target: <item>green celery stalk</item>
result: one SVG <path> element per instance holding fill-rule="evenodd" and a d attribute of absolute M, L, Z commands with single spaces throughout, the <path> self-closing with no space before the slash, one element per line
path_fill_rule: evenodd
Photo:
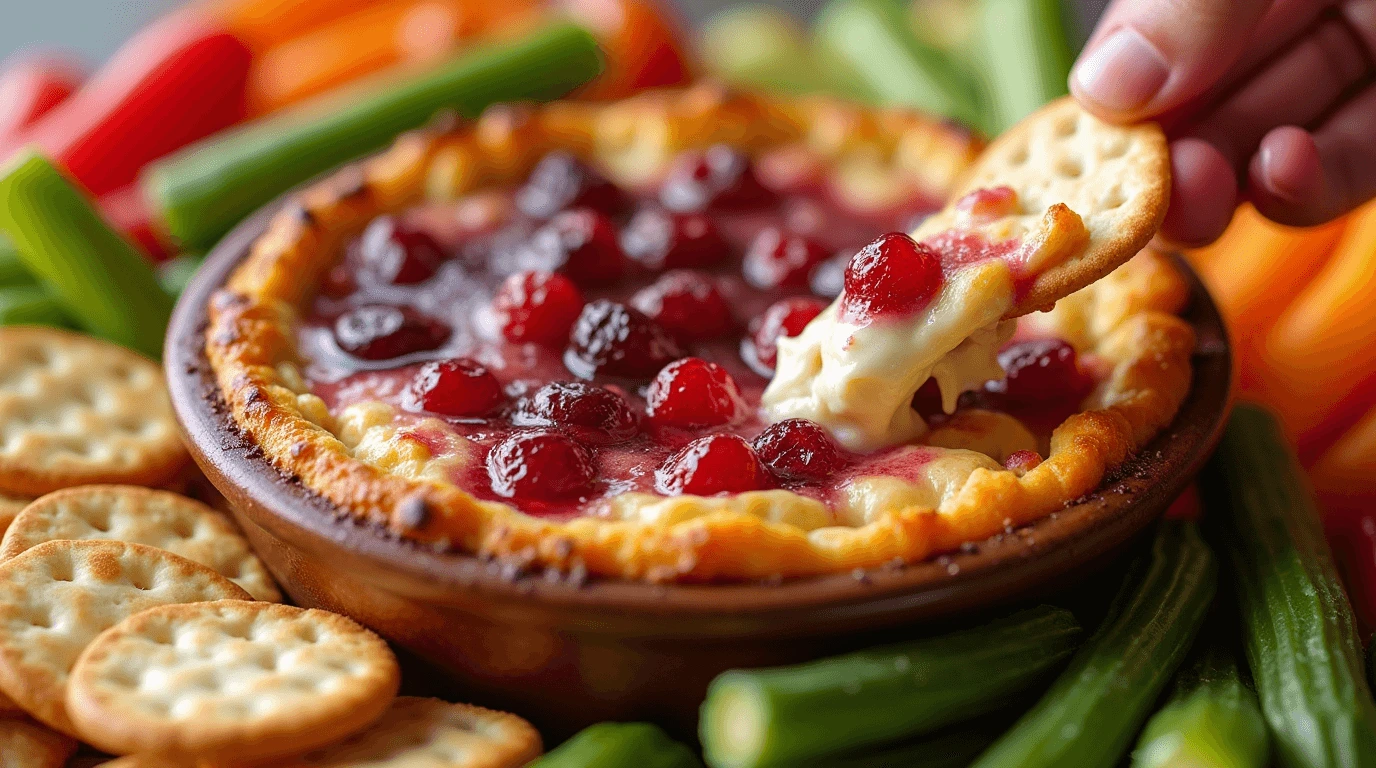
<path fill-rule="evenodd" d="M 1170 700 L 1146 723 L 1132 756 L 1132 768 L 1175 768 L 1179 766 L 1200 766 L 1208 768 L 1265 768 L 1269 763 L 1269 735 L 1255 693 L 1243 679 L 1230 642 L 1236 637 L 1236 622 L 1217 622 L 1216 631 L 1201 634 L 1196 658 L 1179 673 Z"/>
<path fill-rule="evenodd" d="M 817 44 L 846 65 L 881 102 L 918 108 L 937 115 L 950 117 L 984 130 L 987 121 L 976 81 L 960 62 L 939 49 L 921 41 L 913 34 L 906 9 L 893 0 L 833 0 L 820 17 L 813 31 Z"/>
<path fill-rule="evenodd" d="M 657 726 L 649 723 L 600 723 L 584 729 L 560 746 L 527 766 L 533 768 L 701 768 L 702 763 L 690 748 L 672 739 Z"/>
<path fill-rule="evenodd" d="M 6 236 L 0 235 L 0 286 L 22 286 L 33 285 L 37 282 L 23 262 L 17 250 Z"/>
<path fill-rule="evenodd" d="M 1068 93 L 1068 77 L 1074 58 L 1062 0 L 981 0 L 978 16 L 977 48 L 990 104 L 991 121 L 996 132 L 1001 132 L 1044 104 Z"/>
<path fill-rule="evenodd" d="M 1074 650 L 1082 631 L 1071 612 L 1043 605 L 966 630 L 787 667 L 724 672 L 711 683 L 700 719 L 700 733 L 705 755 L 712 768 L 756 768 L 818 764 L 824 759 L 931 733 L 943 727 L 991 713 L 1007 705 L 1010 699 L 1042 683 Z"/>
<path fill-rule="evenodd" d="M 1244 649 L 1279 763 L 1290 768 L 1333 768 L 1376 765 L 1376 705 L 1366 678 L 1362 649 L 1353 611 L 1334 563 L 1307 480 L 1276 419 L 1262 408 L 1244 404 L 1235 407 L 1217 450 L 1200 481 L 1212 513 L 1204 519 L 1217 527 L 1217 538 L 1223 545 L 1240 615 Z"/>
<path fill-rule="evenodd" d="M 1213 601 L 1217 580 L 1217 563 L 1192 522 L 1168 521 L 1161 524 L 1149 554 L 1126 577 L 1108 616 L 1038 703 L 973 764 L 977 768 L 1113 768 L 1122 759 L 1154 703 L 1187 653 Z"/>
<path fill-rule="evenodd" d="M 774 7 L 758 4 L 746 4 L 729 8 L 715 15 L 702 28 L 699 41 L 701 59 L 712 72 L 727 81 L 749 87 L 792 94 L 827 92 L 859 100 L 869 100 L 873 97 L 845 68 L 825 55 L 819 46 L 814 46 L 808 33 L 793 15 Z"/>
<path fill-rule="evenodd" d="M 158 359 L 161 355 L 163 337 L 174 301 L 161 289 L 153 270 L 136 248 L 108 226 L 85 196 L 43 156 L 27 150 L 18 154 L 0 175 L 0 229 L 11 238 L 27 268 L 54 292 L 79 328 Z"/>
<path fill-rule="evenodd" d="M 161 264 L 158 270 L 158 278 L 161 285 L 166 292 L 175 298 L 180 296 L 189 284 L 204 261 L 204 254 L 189 253 L 180 255 Z"/>
<path fill-rule="evenodd" d="M 266 117 L 192 145 L 152 165 L 141 180 L 145 195 L 183 248 L 206 249 L 242 219 L 287 190 L 339 164 L 382 148 L 399 133 L 421 126 L 440 110 L 451 109 L 464 116 L 475 116 L 494 102 L 553 99 L 590 80 L 601 71 L 601 58 L 595 42 L 585 29 L 566 23 L 555 23 L 511 44 L 471 50 L 423 75 L 399 82 L 387 76 L 273 116 Z"/>
<path fill-rule="evenodd" d="M 67 318 L 60 302 L 44 287 L 35 284 L 23 286 L 0 286 L 0 326 L 9 325 L 42 325 L 65 327 L 68 323 Z"/>

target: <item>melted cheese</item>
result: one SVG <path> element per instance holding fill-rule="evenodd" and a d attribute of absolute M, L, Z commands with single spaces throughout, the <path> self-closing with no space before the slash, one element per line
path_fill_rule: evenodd
<path fill-rule="evenodd" d="M 945 410 L 954 411 L 957 395 L 1003 375 L 996 353 L 1014 331 L 1015 322 L 999 320 L 1013 304 L 1012 273 L 1003 261 L 992 261 L 962 269 L 951 277 L 928 308 L 901 320 L 886 319 L 859 326 L 840 320 L 840 298 L 824 310 L 796 337 L 779 339 L 777 372 L 763 395 L 762 406 L 770 421 L 804 417 L 826 427 L 840 443 L 851 450 L 867 451 L 915 440 L 927 433 L 925 422 L 910 406 L 914 394 L 931 377 L 939 383 Z"/>

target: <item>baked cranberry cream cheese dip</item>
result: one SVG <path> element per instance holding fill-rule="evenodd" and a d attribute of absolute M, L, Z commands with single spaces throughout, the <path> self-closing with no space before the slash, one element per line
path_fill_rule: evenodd
<path fill-rule="evenodd" d="M 920 560 L 1046 515 L 1080 496 L 1171 421 L 1189 386 L 1193 331 L 1178 317 L 1188 286 L 1167 257 L 1146 248 L 1165 210 L 1169 174 L 1164 138 L 1154 126 L 1108 127 L 1062 100 L 1032 116 L 984 150 L 964 131 L 908 112 L 871 110 L 822 99 L 783 100 L 701 86 L 601 105 L 573 103 L 495 108 L 470 125 L 408 133 L 387 152 L 341 171 L 289 201 L 210 304 L 206 355 L 233 420 L 276 467 L 360 522 L 436 549 L 510 560 L 522 566 L 655 581 L 722 581 L 802 576 Z"/>

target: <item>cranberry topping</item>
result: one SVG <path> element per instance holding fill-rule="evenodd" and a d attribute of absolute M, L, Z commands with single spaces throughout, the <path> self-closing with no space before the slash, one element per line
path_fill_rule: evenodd
<path fill-rule="evenodd" d="M 649 386 L 646 396 L 648 417 L 657 425 L 684 428 L 710 427 L 731 423 L 743 412 L 744 406 L 738 385 L 728 372 L 719 365 L 694 357 L 688 357 L 671 363 L 659 372 Z"/>
<path fill-rule="evenodd" d="M 1044 404 L 1075 402 L 1085 397 L 1093 387 L 1093 379 L 1080 370 L 1074 348 L 1061 339 L 1034 339 L 1010 345 L 999 353 L 998 360 L 1005 373 L 1005 379 L 985 384 L 985 396 L 1001 408 L 1015 409 Z"/>
<path fill-rule="evenodd" d="M 561 211 L 571 207 L 589 207 L 605 213 L 615 213 L 625 208 L 627 200 L 619 188 L 585 165 L 571 154 L 563 151 L 555 151 L 544 156 L 536 165 L 526 183 L 516 192 L 515 201 L 517 208 L 526 215 L 538 219 L 549 219 Z"/>
<path fill-rule="evenodd" d="M 820 481 L 841 467 L 844 460 L 838 448 L 826 431 L 814 422 L 804 419 L 794 418 L 772 424 L 754 439 L 753 445 L 760 459 L 781 479 L 796 481 Z"/>
<path fill-rule="evenodd" d="M 504 396 L 501 384 L 493 374 L 475 361 L 465 358 L 457 358 L 448 360 L 428 362 L 421 366 L 408 385 L 402 401 L 408 410 L 418 411 L 422 410 L 453 417 L 479 417 L 489 413 L 502 403 Z"/>
<path fill-rule="evenodd" d="M 807 287 L 809 276 L 814 267 L 826 260 L 828 253 L 821 245 L 801 235 L 786 233 L 776 227 L 768 227 L 760 232 L 752 242 L 744 257 L 742 264 L 743 277 L 752 285 L 764 290 L 793 287 Z"/>
<path fill-rule="evenodd" d="M 667 495 L 711 495 L 721 493 L 735 493 L 766 489 L 772 485 L 767 471 L 751 446 L 744 438 L 730 434 L 714 434 L 694 440 L 666 459 L 656 472 L 656 484 L 659 491 Z"/>
<path fill-rule="evenodd" d="M 429 279 L 437 272 L 444 259 L 443 251 L 432 236 L 392 217 L 383 215 L 373 220 L 364 232 L 358 244 L 358 251 L 365 273 L 381 282 L 400 285 L 416 284 Z"/>
<path fill-rule="evenodd" d="M 568 435 L 551 431 L 531 431 L 512 434 L 492 447 L 487 456 L 486 465 L 493 492 L 504 498 L 519 497 L 541 499 L 555 499 L 578 495 L 590 491 L 593 486 L 596 473 L 591 452 Z"/>
<path fill-rule="evenodd" d="M 514 343 L 535 343 L 558 348 L 566 342 L 571 328 L 581 312 L 584 303 L 582 293 L 570 279 L 557 273 L 533 271 L 512 275 L 504 281 L 494 296 L 492 304 L 504 337 Z"/>
<path fill-rule="evenodd" d="M 676 340 L 664 328 L 641 312 L 622 303 L 601 299 L 585 305 L 570 334 L 569 342 L 564 354 L 564 362 L 569 371 L 579 378 L 590 379 L 599 373 L 634 378 L 649 378 L 667 363 L 684 355 Z"/>
<path fill-rule="evenodd" d="M 555 427 L 571 432 L 584 441 L 602 444 L 621 442 L 634 436 L 639 425 L 636 415 L 624 398 L 613 390 L 580 382 L 555 382 L 545 385 L 520 401 L 511 419 L 517 426 Z"/>
<path fill-rule="evenodd" d="M 673 213 L 657 208 L 643 208 L 634 215 L 621 232 L 620 244 L 627 257 L 651 270 L 714 266 L 729 256 L 728 246 L 710 218 L 698 213 Z"/>
<path fill-rule="evenodd" d="M 660 190 L 660 200 L 667 209 L 686 212 L 701 211 L 710 208 L 744 208 L 763 205 L 775 198 L 759 181 L 754 172 L 749 159 L 743 154 L 726 145 L 715 145 L 702 152 L 688 152 L 680 155 L 670 170 Z"/>
<path fill-rule="evenodd" d="M 925 308 L 935 296 L 942 283 L 941 256 L 929 246 L 918 243 L 906 234 L 894 232 L 883 235 L 859 250 L 845 271 L 842 304 L 842 318 L 848 322 L 859 324 L 887 316 L 909 316 Z"/>
<path fill-rule="evenodd" d="M 956 209 L 969 214 L 978 222 L 989 222 L 1016 213 L 1018 205 L 1016 192 L 1008 185 L 990 188 L 979 189 L 965 195 L 956 202 Z"/>
<path fill-rule="evenodd" d="M 944 415 L 943 398 L 938 382 L 935 378 L 928 378 L 913 396 L 911 407 L 926 420 L 930 421 L 935 416 Z"/>
<path fill-rule="evenodd" d="M 733 327 L 732 317 L 729 305 L 710 277 L 702 273 L 689 270 L 679 270 L 664 274 L 654 283 L 642 289 L 632 296 L 630 303 L 680 339 L 694 341 L 716 338 L 728 333 Z"/>
<path fill-rule="evenodd" d="M 775 302 L 751 323 L 751 335 L 743 349 L 743 357 L 752 367 L 765 369 L 763 375 L 770 376 L 777 363 L 777 342 L 780 337 L 793 337 L 799 335 L 811 320 L 818 316 L 827 306 L 825 301 L 811 297 L 794 297 Z"/>
<path fill-rule="evenodd" d="M 440 321 L 407 308 L 382 305 L 370 305 L 355 309 L 339 317 L 334 324 L 334 337 L 340 348 L 355 357 L 367 360 L 383 360 L 434 349 L 445 343 L 451 335 L 451 329 Z"/>
<path fill-rule="evenodd" d="M 1003 462 L 1004 467 L 1014 472 L 1020 476 L 1040 465 L 1042 458 L 1037 452 L 1025 450 L 1020 450 L 1012 453 Z"/>
<path fill-rule="evenodd" d="M 576 208 L 559 213 L 545 225 L 534 232 L 517 254 L 516 261 L 520 269 L 536 271 L 559 271 L 581 285 L 592 285 L 617 280 L 625 269 L 625 259 L 618 242 L 614 225 L 605 215 L 589 208 Z"/>

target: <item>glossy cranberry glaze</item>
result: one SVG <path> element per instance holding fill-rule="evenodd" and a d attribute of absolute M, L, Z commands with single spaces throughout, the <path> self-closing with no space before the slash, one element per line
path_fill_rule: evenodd
<path fill-rule="evenodd" d="M 546 156 L 522 185 L 377 220 L 331 272 L 299 333 L 309 386 L 335 412 L 364 400 L 395 405 L 399 439 L 416 441 L 435 451 L 448 450 L 447 431 L 470 441 L 451 479 L 480 498 L 507 501 L 532 514 L 560 517 L 604 512 L 608 499 L 625 492 L 706 495 L 783 487 L 826 502 L 852 477 L 917 473 L 931 454 L 925 449 L 890 449 L 862 457 L 843 450 L 817 425 L 797 419 L 771 425 L 759 417 L 760 398 L 776 361 L 778 337 L 796 335 L 839 291 L 857 252 L 935 206 L 918 197 L 882 215 L 845 210 L 815 178 L 774 185 L 748 158 L 723 146 L 681 156 L 660 184 L 623 191 L 564 152 Z M 983 392 L 981 398 L 1019 397 L 1046 387 L 1010 382 L 1011 393 Z M 879 243 L 901 238 L 904 259 L 927 257 L 906 235 L 887 235 Z M 388 271 L 375 265 L 413 253 L 415 265 Z M 938 288 L 909 280 L 903 289 L 926 298 Z M 1036 373 L 1018 373 L 1019 381 L 1034 382 Z"/>

